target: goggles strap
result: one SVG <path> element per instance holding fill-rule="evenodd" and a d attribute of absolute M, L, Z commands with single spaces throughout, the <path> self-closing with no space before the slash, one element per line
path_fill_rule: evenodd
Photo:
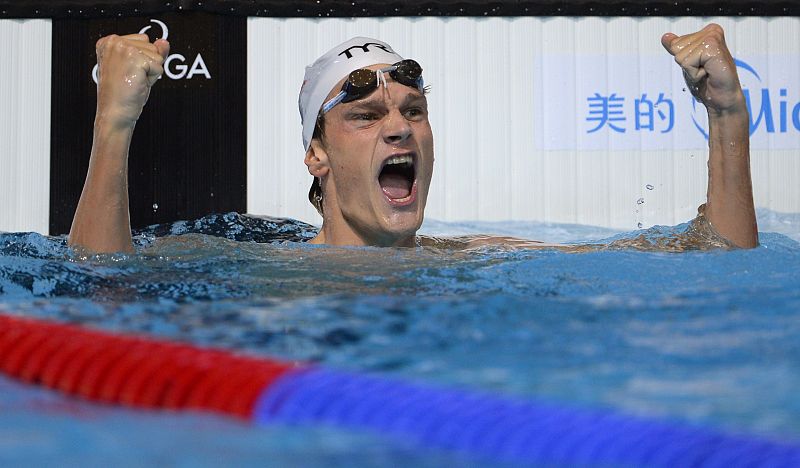
<path fill-rule="evenodd" d="M 348 94 L 344 91 L 340 91 L 336 96 L 329 101 L 323 105 L 322 112 L 324 114 L 328 112 L 335 106 L 341 102 Z"/>
<path fill-rule="evenodd" d="M 381 69 L 376 71 L 377 87 L 380 87 L 382 81 L 383 83 L 384 88 L 388 88 L 388 84 L 385 78 L 384 74 L 384 70 Z"/>
<path fill-rule="evenodd" d="M 382 69 L 376 70 L 376 74 L 378 87 L 379 87 L 382 81 L 384 88 L 388 88 L 388 82 L 385 76 L 386 73 L 391 73 L 397 69 L 397 65 L 393 65 Z"/>

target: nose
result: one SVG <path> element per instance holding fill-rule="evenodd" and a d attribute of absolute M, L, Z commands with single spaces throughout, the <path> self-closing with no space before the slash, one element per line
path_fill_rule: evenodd
<path fill-rule="evenodd" d="M 383 138 L 385 143 L 392 145 L 397 145 L 402 143 L 409 139 L 412 134 L 412 129 L 409 123 L 399 110 L 395 108 L 388 114 L 383 130 Z"/>

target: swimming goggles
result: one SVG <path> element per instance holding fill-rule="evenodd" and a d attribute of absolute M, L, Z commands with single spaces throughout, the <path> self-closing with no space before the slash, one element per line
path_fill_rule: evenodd
<path fill-rule="evenodd" d="M 350 73 L 341 90 L 337 95 L 323 105 L 322 114 L 326 113 L 339 103 L 345 103 L 365 97 L 374 91 L 382 81 L 384 87 L 388 86 L 384 73 L 388 72 L 392 79 L 404 85 L 415 88 L 422 93 L 424 89 L 421 66 L 414 60 L 406 59 L 385 68 L 377 70 L 361 69 L 354 70 Z"/>

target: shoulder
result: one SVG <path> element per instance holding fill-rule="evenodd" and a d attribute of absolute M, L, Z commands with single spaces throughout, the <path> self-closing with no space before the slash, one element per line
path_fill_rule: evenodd
<path fill-rule="evenodd" d="M 479 235 L 463 235 L 461 236 L 444 237 L 422 236 L 417 236 L 417 242 L 419 246 L 458 250 L 475 249 L 485 247 L 499 247 L 517 249 L 534 249 L 557 248 L 563 248 L 568 246 L 505 236 Z"/>

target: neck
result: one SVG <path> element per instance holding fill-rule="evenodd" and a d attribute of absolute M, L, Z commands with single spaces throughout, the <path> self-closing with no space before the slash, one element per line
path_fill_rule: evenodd
<path fill-rule="evenodd" d="M 387 233 L 377 236 L 370 236 L 359 232 L 346 223 L 336 223 L 325 220 L 321 229 L 316 237 L 309 242 L 313 244 L 322 244 L 342 246 L 366 246 L 389 247 L 416 247 L 416 235 L 393 236 Z"/>

